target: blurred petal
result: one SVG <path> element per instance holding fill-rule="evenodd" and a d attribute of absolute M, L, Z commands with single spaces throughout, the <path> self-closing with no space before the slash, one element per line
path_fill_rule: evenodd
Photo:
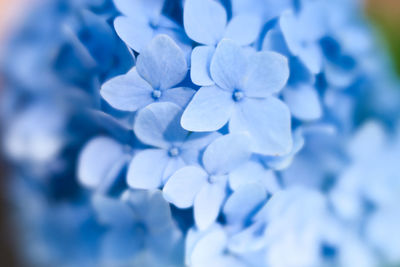
<path fill-rule="evenodd" d="M 243 186 L 250 184 L 257 184 L 265 188 L 268 192 L 272 193 L 276 192 L 279 188 L 278 184 L 277 179 L 273 171 L 265 168 L 260 162 L 256 161 L 248 161 L 237 168 L 230 172 L 229 177 L 229 182 L 230 188 L 234 191 Z"/>
<path fill-rule="evenodd" d="M 137 59 L 137 63 L 136 67 L 139 74 L 147 81 L 151 84 L 154 89 L 167 89 L 176 85 L 184 79 L 188 69 L 184 54 L 182 51 L 171 38 L 166 35 L 157 35 L 140 54 Z"/>
<path fill-rule="evenodd" d="M 232 18 L 227 26 L 224 37 L 225 38 L 233 40 L 238 44 L 242 46 L 249 45 L 256 41 L 257 37 L 258 37 L 261 30 L 262 23 L 260 18 L 256 16 L 252 15 L 239 15 Z"/>
<path fill-rule="evenodd" d="M 223 6 L 216 1 L 208 0 L 186 0 L 184 6 L 184 27 L 187 34 L 191 39 L 199 43 L 209 45 L 214 45 L 222 38 L 225 28 L 227 20 L 227 15 L 225 10 Z"/>
<path fill-rule="evenodd" d="M 233 40 L 223 39 L 218 45 L 215 52 L 210 65 L 210 72 L 211 76 L 216 84 L 222 88 L 226 90 L 231 91 L 242 87 L 243 78 L 245 75 L 247 67 L 247 60 L 243 50 Z"/>
<path fill-rule="evenodd" d="M 288 80 L 289 76 L 289 67 L 287 58 L 277 53 L 264 51 L 255 54 L 249 58 L 248 68 L 246 78 L 244 82 L 244 91 L 247 96 L 256 97 L 266 97 L 278 92 L 282 89 Z"/>
<path fill-rule="evenodd" d="M 315 88 L 310 86 L 303 85 L 295 88 L 287 88 L 283 93 L 284 99 L 292 113 L 294 117 L 303 120 L 314 120 L 320 118 L 322 115 L 322 109 L 318 94 Z"/>
<path fill-rule="evenodd" d="M 179 208 L 188 208 L 192 206 L 196 195 L 201 189 L 204 184 L 206 183 L 208 175 L 202 168 L 194 166 L 189 166 L 178 170 L 173 174 L 165 185 L 163 189 L 163 194 L 165 199 Z"/>
<path fill-rule="evenodd" d="M 191 67 L 190 74 L 192 82 L 197 85 L 202 86 L 210 86 L 215 84 L 210 75 L 210 66 L 211 60 L 215 50 L 215 48 L 211 46 L 198 46 L 193 49 L 191 57 Z"/>
<path fill-rule="evenodd" d="M 240 187 L 235 191 L 232 194 L 227 200 L 224 206 L 223 211 L 229 223 L 244 223 L 248 216 L 253 212 L 266 200 L 267 194 L 265 188 L 261 187 L 257 184 L 248 184 Z"/>
<path fill-rule="evenodd" d="M 154 100 L 151 95 L 153 89 L 150 85 L 137 74 L 136 68 L 131 70 L 131 71 L 124 75 L 118 76 L 110 80 L 103 84 L 100 93 L 103 98 L 114 108 L 126 111 L 135 111 L 155 101 Z"/>
<path fill-rule="evenodd" d="M 214 131 L 219 129 L 227 123 L 232 113 L 234 105 L 232 98 L 231 93 L 222 90 L 216 86 L 212 86 L 208 87 L 203 87 L 199 89 L 183 113 L 181 120 L 182 127 L 191 131 Z"/>
<path fill-rule="evenodd" d="M 106 179 L 111 175 L 115 178 L 118 176 L 118 172 L 121 171 L 122 167 L 119 163 L 121 160 L 125 161 L 125 154 L 123 146 L 112 139 L 105 137 L 98 137 L 91 140 L 83 149 L 79 157 L 78 164 L 78 177 L 80 182 L 85 186 L 92 188 L 96 188 Z"/>
<path fill-rule="evenodd" d="M 130 164 L 127 175 L 127 181 L 129 186 L 133 188 L 140 189 L 155 189 L 161 186 L 164 171 L 168 163 L 169 159 L 166 151 L 159 149 L 147 149 L 139 152 L 134 156 Z"/>
<path fill-rule="evenodd" d="M 253 152 L 268 155 L 283 155 L 289 153 L 292 147 L 291 126 L 291 118 L 289 109 L 283 102 L 273 97 L 269 97 L 265 99 L 247 99 L 236 105 L 231 119 L 229 125 L 230 132 L 241 132 L 248 131 L 253 141 Z"/>
<path fill-rule="evenodd" d="M 160 14 L 162 10 L 165 0 L 145 0 L 147 1 L 139 0 L 113 0 L 114 4 L 119 11 L 125 15 L 129 16 L 134 18 L 138 16 L 144 16 L 144 15 L 150 18 L 153 18 Z"/>
<path fill-rule="evenodd" d="M 148 25 L 143 21 L 133 18 L 135 17 L 130 17 L 118 16 L 114 21 L 114 26 L 115 30 L 120 38 L 130 47 L 134 50 L 140 53 L 142 51 L 146 48 L 147 44 L 152 40 L 154 34 L 154 30 Z"/>
<path fill-rule="evenodd" d="M 167 102 L 160 102 L 151 104 L 139 111 L 135 120 L 133 129 L 139 140 L 146 144 L 166 149 L 169 149 L 172 143 L 176 142 L 180 143 L 184 140 L 188 133 L 188 132 L 181 128 L 180 124 L 180 120 L 182 109 L 175 104 Z"/>
<path fill-rule="evenodd" d="M 209 174 L 215 174 L 219 175 L 228 173 L 242 163 L 249 159 L 251 155 L 250 146 L 250 140 L 246 134 L 238 133 L 235 133 L 226 135 L 220 137 L 211 143 L 206 149 L 203 155 L 203 163 L 205 167 Z"/>
<path fill-rule="evenodd" d="M 218 216 L 220 209 L 225 198 L 225 188 L 224 183 L 216 183 L 212 184 L 206 183 L 201 189 L 199 193 L 196 196 L 194 202 L 194 216 L 197 227 L 201 230 L 205 230 L 214 223 Z"/>

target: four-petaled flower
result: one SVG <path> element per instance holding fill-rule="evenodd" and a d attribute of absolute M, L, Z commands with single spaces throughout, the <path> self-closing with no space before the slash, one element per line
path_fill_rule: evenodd
<path fill-rule="evenodd" d="M 192 52 L 191 59 L 191 78 L 194 83 L 201 86 L 208 86 L 214 84 L 208 70 L 211 58 L 215 50 L 215 47 L 221 39 L 225 38 L 233 40 L 238 44 L 244 46 L 252 44 L 257 38 L 261 29 L 261 19 L 257 16 L 245 14 L 235 16 L 227 23 L 227 13 L 222 5 L 216 1 L 208 0 L 186 0 L 184 7 L 184 27 L 187 34 L 191 39 L 202 45 L 195 47 Z"/>
<path fill-rule="evenodd" d="M 268 155 L 281 155 L 290 152 L 292 146 L 291 127 L 291 117 L 288 107 L 273 95 L 279 92 L 286 83 L 289 75 L 287 59 L 278 53 L 266 51 L 255 53 L 247 57 L 241 48 L 231 40 L 222 40 L 219 44 L 211 61 L 210 70 L 211 76 L 216 84 L 212 86 L 203 87 L 199 89 L 183 113 L 181 121 L 183 128 L 192 131 L 214 131 L 220 129 L 229 121 L 229 132 L 239 132 L 248 131 L 253 141 L 253 152 Z"/>
<path fill-rule="evenodd" d="M 183 110 L 175 104 L 166 102 L 154 103 L 139 111 L 135 120 L 133 129 L 139 140 L 145 144 L 154 147 L 139 151 L 133 158 L 128 169 L 127 179 L 128 185 L 133 188 L 146 189 L 154 189 L 164 184 L 169 177 L 177 170 L 186 165 L 198 164 L 199 154 L 204 147 L 220 134 L 216 132 L 212 133 L 192 133 L 183 129 L 180 125 L 180 118 Z"/>
<path fill-rule="evenodd" d="M 194 207 L 194 216 L 196 224 L 199 229 L 206 229 L 216 220 L 227 194 L 226 190 L 229 173 L 240 165 L 239 164 L 248 160 L 251 154 L 249 147 L 249 140 L 247 135 L 240 133 L 223 135 L 211 143 L 205 150 L 202 158 L 203 168 L 199 166 L 188 166 L 180 169 L 173 174 L 165 185 L 163 191 L 165 199 L 180 208 L 185 208 Z"/>
<path fill-rule="evenodd" d="M 195 91 L 186 87 L 173 87 L 180 83 L 186 76 L 188 67 L 183 53 L 173 40 L 166 35 L 157 35 L 150 43 L 142 53 L 138 57 L 136 66 L 131 71 L 124 75 L 119 76 L 110 80 L 103 85 L 101 91 L 102 97 L 112 106 L 118 109 L 126 111 L 135 111 L 146 106 L 151 103 L 156 102 L 173 102 L 183 107 L 188 103 Z"/>

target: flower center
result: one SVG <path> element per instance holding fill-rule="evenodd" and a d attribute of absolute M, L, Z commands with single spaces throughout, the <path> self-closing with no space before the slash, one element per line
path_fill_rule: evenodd
<path fill-rule="evenodd" d="M 156 100 L 157 100 L 161 97 L 162 93 L 161 90 L 156 89 L 152 91 L 152 97 Z"/>
<path fill-rule="evenodd" d="M 180 152 L 178 148 L 177 147 L 173 147 L 169 149 L 168 153 L 170 157 L 174 157 L 178 156 Z"/>
<path fill-rule="evenodd" d="M 216 182 L 220 179 L 218 179 L 219 177 L 215 175 L 210 175 L 208 178 L 208 180 L 211 184 Z"/>
<path fill-rule="evenodd" d="M 245 97 L 244 93 L 240 90 L 235 90 L 232 95 L 233 100 L 236 102 L 240 102 Z"/>
<path fill-rule="evenodd" d="M 158 27 L 159 22 L 157 18 L 152 18 L 149 22 L 149 26 L 153 29 L 157 29 Z"/>

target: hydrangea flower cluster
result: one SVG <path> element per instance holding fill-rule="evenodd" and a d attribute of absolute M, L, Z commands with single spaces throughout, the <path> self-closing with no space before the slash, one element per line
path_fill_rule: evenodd
<path fill-rule="evenodd" d="M 25 241 L 29 258 L 39 260 L 38 264 L 65 266 L 239 266 L 374 266 L 400 263 L 397 201 L 400 190 L 395 162 L 400 151 L 397 139 L 391 142 L 378 122 L 362 123 L 373 117 L 392 129 L 396 129 L 399 110 L 399 92 L 391 89 L 398 87 L 383 56 L 377 53 L 370 31 L 360 16 L 360 4 L 356 1 L 334 0 L 160 0 L 66 1 L 45 2 L 46 13 L 27 27 L 11 43 L 10 52 L 20 57 L 5 58 L 3 70 L 9 90 L 5 90 L 4 121 L 7 125 L 4 140 L 6 153 L 22 171 L 13 187 L 16 201 L 35 235 L 34 242 Z M 37 213 L 28 212 L 21 203 L 27 198 L 38 205 Z M 372 106 L 369 100 L 380 94 Z M 389 84 L 383 89 L 376 85 Z"/>

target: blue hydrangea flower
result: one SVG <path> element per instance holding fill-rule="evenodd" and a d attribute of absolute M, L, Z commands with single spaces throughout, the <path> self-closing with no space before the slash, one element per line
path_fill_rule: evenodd
<path fill-rule="evenodd" d="M 176 87 L 186 76 L 188 67 L 183 53 L 180 48 L 176 45 L 172 39 L 165 35 L 157 35 L 149 44 L 138 57 L 136 66 L 126 74 L 114 78 L 105 83 L 102 87 L 101 92 L 102 97 L 115 108 L 126 111 L 135 111 L 154 102 L 173 102 L 183 107 L 188 103 L 195 91 L 186 87 Z"/>
<path fill-rule="evenodd" d="M 127 176 L 128 183 L 132 188 L 153 189 L 158 187 L 165 183 L 169 177 L 177 170 L 186 165 L 194 164 L 198 164 L 199 152 L 214 139 L 220 134 L 216 133 L 192 133 L 183 129 L 180 125 L 180 118 L 183 110 L 175 104 L 168 102 L 151 104 L 139 111 L 136 117 L 133 129 L 138 139 L 145 144 L 153 147 L 139 151 L 135 154 L 130 164 Z"/>
<path fill-rule="evenodd" d="M 119 200 L 105 197 L 101 195 L 94 195 L 93 202 L 99 221 L 110 228 L 102 239 L 101 246 L 101 261 L 103 265 L 122 266 L 129 264 L 137 266 L 179 266 L 183 255 L 180 252 L 182 237 L 181 233 L 173 221 L 168 203 L 163 198 L 159 191 L 150 192 L 144 191 L 126 191 Z"/>
<path fill-rule="evenodd" d="M 166 16 L 162 13 L 165 2 L 165 0 L 154 0 L 146 1 L 136 0 L 132 1 L 126 0 L 114 0 L 114 3 L 119 11 L 123 14 L 114 20 L 114 26 L 117 33 L 123 41 L 124 41 L 134 50 L 139 53 L 140 53 L 147 47 L 149 42 L 158 34 L 168 34 L 186 53 L 190 53 L 191 47 L 179 24 Z"/>
<path fill-rule="evenodd" d="M 184 27 L 187 35 L 193 40 L 202 45 L 195 47 L 192 52 L 191 59 L 191 78 L 194 83 L 201 86 L 209 86 L 214 84 L 213 80 L 210 76 L 209 71 L 210 60 L 215 50 L 215 46 L 224 38 L 234 40 L 238 45 L 245 46 L 252 44 L 257 38 L 261 29 L 261 21 L 258 16 L 246 14 L 235 16 L 227 23 L 227 13 L 222 5 L 216 1 L 208 0 L 186 0 L 184 7 Z"/>
<path fill-rule="evenodd" d="M 291 118 L 289 110 L 285 104 L 276 98 L 274 94 L 278 93 L 286 83 L 289 73 L 286 58 L 276 53 L 270 52 L 258 52 L 247 58 L 242 49 L 231 40 L 223 40 L 219 44 L 211 61 L 210 70 L 211 75 L 216 84 L 214 85 L 200 88 L 184 111 L 181 121 L 183 127 L 188 130 L 195 131 L 214 131 L 220 129 L 229 121 L 229 132 L 239 132 L 248 131 L 254 142 L 252 151 L 268 155 L 280 155 L 288 153 L 292 147 L 291 126 Z"/>
<path fill-rule="evenodd" d="M 210 226 L 216 220 L 226 196 L 226 189 L 229 173 L 241 163 L 250 157 L 250 152 L 248 147 L 249 141 L 246 135 L 240 134 L 229 134 L 221 137 L 212 142 L 205 150 L 202 158 L 203 168 L 199 166 L 188 166 L 180 169 L 173 174 L 165 185 L 163 191 L 165 199 L 180 208 L 194 207 L 194 216 L 197 227 L 203 230 Z"/>

